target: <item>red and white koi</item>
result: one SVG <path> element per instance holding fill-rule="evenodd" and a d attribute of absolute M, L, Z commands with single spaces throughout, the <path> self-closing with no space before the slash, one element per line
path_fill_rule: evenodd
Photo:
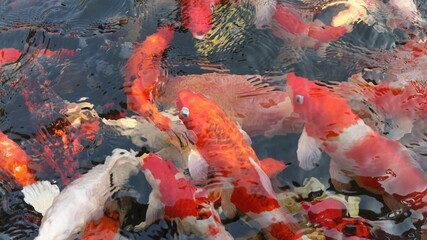
<path fill-rule="evenodd" d="M 298 239 L 302 237 L 298 230 L 298 225 L 289 213 L 281 207 L 274 192 L 269 178 L 263 170 L 255 153 L 239 129 L 213 101 L 200 94 L 196 94 L 187 90 L 183 90 L 178 95 L 177 106 L 180 111 L 180 117 L 193 139 L 198 151 L 193 151 L 189 158 L 188 165 L 191 176 L 197 180 L 207 180 L 208 170 L 215 175 L 214 180 L 220 182 L 213 187 L 221 190 L 221 205 L 227 217 L 234 217 L 238 210 L 245 214 L 260 225 L 267 238 L 272 239 Z"/>
<path fill-rule="evenodd" d="M 178 232 L 182 234 L 194 234 L 205 239 L 234 239 L 225 229 L 221 222 L 218 214 L 209 199 L 206 191 L 191 185 L 184 175 L 175 166 L 172 161 L 168 161 L 164 160 L 155 154 L 150 154 L 141 158 L 142 164 L 142 169 L 153 190 L 149 198 L 149 205 L 146 218 L 146 225 L 149 225 L 160 218 L 176 222 L 178 226 Z"/>
<path fill-rule="evenodd" d="M 354 180 L 358 185 L 374 193 L 382 195 L 385 202 L 390 208 L 405 207 L 415 210 L 427 217 L 427 176 L 416 161 L 412 158 L 409 151 L 399 143 L 380 135 L 362 121 L 357 115 L 352 112 L 345 99 L 335 96 L 325 87 L 316 84 L 294 74 L 288 74 L 287 89 L 292 101 L 294 110 L 305 122 L 305 127 L 299 141 L 297 153 L 301 168 L 311 169 L 320 161 L 321 149 L 327 152 L 331 157 L 330 171 L 332 182 L 338 190 L 348 187 L 350 180 Z"/>

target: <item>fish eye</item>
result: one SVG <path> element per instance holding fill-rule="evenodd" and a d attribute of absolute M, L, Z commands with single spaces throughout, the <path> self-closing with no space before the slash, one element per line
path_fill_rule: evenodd
<path fill-rule="evenodd" d="M 183 107 L 180 112 L 181 116 L 186 117 L 186 118 L 189 117 L 190 113 L 189 109 L 185 107 Z"/>
<path fill-rule="evenodd" d="M 296 95 L 296 102 L 300 104 L 303 104 L 304 100 L 304 96 L 300 95 Z"/>

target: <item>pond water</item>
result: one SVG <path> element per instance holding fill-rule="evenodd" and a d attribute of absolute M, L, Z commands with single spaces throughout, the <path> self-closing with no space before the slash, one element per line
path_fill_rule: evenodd
<path fill-rule="evenodd" d="M 216 73 L 263 76 L 262 81 L 274 87 L 276 91 L 286 91 L 286 74 L 292 72 L 299 76 L 312 80 L 318 80 L 334 86 L 361 72 L 375 81 L 415 76 L 422 87 L 426 88 L 424 63 L 426 50 L 420 50 L 421 57 L 401 62 L 392 56 L 412 37 L 406 29 L 390 28 L 385 23 L 390 16 L 386 13 L 368 12 L 374 17 L 374 25 L 359 20 L 351 24 L 352 30 L 341 35 L 338 40 L 329 42 L 319 47 L 304 46 L 304 40 L 280 39 L 271 26 L 256 28 L 253 22 L 255 8 L 249 3 L 241 4 L 222 2 L 216 4 L 213 19 L 213 30 L 201 40 L 193 38 L 192 34 L 182 23 L 180 2 L 171 0 L 73 0 L 53 1 L 31 0 L 4 0 L 0 10 L 0 49 L 4 49 L 0 58 L 0 130 L 23 149 L 32 160 L 28 167 L 35 180 L 46 180 L 58 185 L 61 190 L 94 167 L 103 163 L 115 148 L 132 149 L 140 153 L 157 152 L 172 146 L 158 130 L 140 117 L 137 131 L 126 133 L 113 124 L 114 120 L 138 116 L 129 106 L 124 86 L 127 70 L 126 65 L 136 46 L 163 26 L 170 24 L 174 27 L 174 37 L 165 52 L 161 54 L 160 69 L 170 82 L 184 79 L 189 75 Z M 327 152 L 323 152 L 318 166 L 308 171 L 299 167 L 297 154 L 298 144 L 302 129 L 300 125 L 289 131 L 271 131 L 267 134 L 250 134 L 253 148 L 259 159 L 272 158 L 290 165 L 271 179 L 274 191 L 278 193 L 291 192 L 303 186 L 306 179 L 316 178 L 332 196 L 338 196 L 329 174 L 330 158 Z M 120 213 L 119 227 L 109 237 L 101 238 L 102 232 L 83 239 L 177 239 L 199 239 L 195 236 L 180 234 L 176 223 L 161 218 L 140 232 L 134 232 L 134 227 L 145 220 L 151 187 L 143 173 L 138 171 L 109 200 L 109 207 Z M 372 239 L 421 239 L 420 221 L 416 221 L 412 211 L 391 212 L 381 197 L 353 184 L 353 189 L 344 192 L 348 202 L 349 196 L 360 198 L 358 216 L 367 220 Z M 0 177 L 0 239 L 35 239 L 43 216 L 23 201 L 22 185 L 1 165 Z M 252 225 L 244 217 L 228 219 L 221 213 L 221 218 L 226 230 L 236 239 L 264 239 L 258 225 Z M 423 145 L 425 139 L 422 120 L 420 126 L 399 141 L 411 149 L 423 168 L 427 167 Z M 369 108 L 370 117 L 359 115 L 369 125 L 388 138 L 387 130 L 394 128 L 389 116 L 377 117 L 375 111 Z M 312 12 L 315 7 L 335 1 L 285 1 L 296 9 Z M 335 238 L 355 239 L 364 235 L 357 232 L 357 224 L 349 225 L 345 234 Z M 206 89 L 217 88 L 227 96 L 234 93 L 233 85 L 209 84 Z M 421 17 L 427 17 L 427 2 L 420 0 L 416 2 Z M 317 10 L 321 19 L 337 13 Z M 158 103 L 159 110 L 167 111 L 171 102 L 163 105 Z M 356 105 L 359 99 L 349 96 Z M 71 121 L 79 118 L 80 126 Z M 151 140 L 159 134 L 161 140 Z M 173 94 L 164 90 L 163 95 Z M 72 218 L 77 216 L 61 216 Z"/>

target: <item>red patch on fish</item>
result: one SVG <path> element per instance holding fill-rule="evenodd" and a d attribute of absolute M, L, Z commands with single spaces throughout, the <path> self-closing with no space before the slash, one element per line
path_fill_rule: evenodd
<path fill-rule="evenodd" d="M 119 230 L 120 226 L 120 216 L 117 212 L 113 212 L 106 210 L 101 219 L 97 220 L 98 221 L 92 220 L 86 227 L 84 233 L 81 239 L 84 240 L 113 240 L 117 234 Z"/>
<path fill-rule="evenodd" d="M 4 49 L 0 49 L 0 64 L 2 64 L 16 61 L 20 58 L 21 54 L 22 53 L 18 50 L 13 48 L 2 48 Z"/>

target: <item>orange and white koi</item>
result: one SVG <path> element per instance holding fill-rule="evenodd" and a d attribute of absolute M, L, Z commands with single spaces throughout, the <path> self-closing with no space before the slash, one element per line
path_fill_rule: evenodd
<path fill-rule="evenodd" d="M 191 176 L 197 180 L 207 179 L 208 170 L 215 175 L 214 179 L 219 181 L 221 194 L 221 205 L 227 217 L 233 217 L 238 210 L 247 215 L 261 226 L 267 238 L 272 239 L 297 239 L 301 238 L 296 222 L 285 209 L 281 208 L 268 176 L 263 170 L 256 154 L 234 122 L 228 119 L 225 113 L 211 100 L 200 94 L 196 94 L 187 90 L 183 90 L 178 95 L 177 106 L 180 111 L 180 117 L 187 129 L 189 136 L 193 138 L 197 149 L 190 154 L 188 165 Z"/>
<path fill-rule="evenodd" d="M 62 239 L 73 239 L 82 233 L 88 223 L 93 219 L 98 219 L 102 216 L 104 207 L 107 201 L 117 189 L 121 187 L 131 176 L 137 173 L 140 166 L 140 162 L 135 156 L 135 152 L 131 152 L 121 149 L 114 149 L 112 156 L 107 157 L 105 163 L 96 166 L 87 173 L 67 186 L 54 200 L 53 204 L 46 212 L 42 220 L 37 240 Z"/>
<path fill-rule="evenodd" d="M 142 169 L 153 190 L 149 198 L 149 206 L 147 210 L 146 225 L 149 225 L 160 218 L 176 222 L 178 226 L 178 232 L 182 234 L 194 234 L 205 239 L 234 239 L 225 229 L 221 222 L 218 214 L 209 199 L 206 191 L 191 185 L 184 175 L 175 166 L 172 161 L 168 161 L 164 160 L 155 154 L 150 154 L 142 157 Z"/>
<path fill-rule="evenodd" d="M 128 60 L 126 66 L 126 73 L 124 85 L 124 90 L 128 99 L 128 104 L 131 109 L 146 119 L 155 123 L 157 127 L 163 131 L 167 131 L 171 128 L 169 127 L 170 119 L 161 114 L 154 102 L 158 91 L 158 89 L 162 82 L 162 75 L 160 71 L 160 61 L 164 52 L 168 47 L 173 38 L 174 33 L 172 27 L 163 27 L 158 30 L 158 32 L 151 35 L 139 45 L 137 47 L 132 55 Z"/>
<path fill-rule="evenodd" d="M 291 117 L 292 107 L 287 93 L 282 91 L 278 91 L 264 82 L 262 77 L 258 75 L 244 75 L 209 73 L 196 75 L 196 74 L 182 76 L 170 77 L 168 82 L 160 90 L 158 104 L 163 107 L 174 107 L 179 91 L 189 89 L 193 91 L 207 95 L 225 112 L 230 119 L 237 122 L 245 132 L 251 136 L 262 135 L 271 136 L 272 134 L 276 135 L 287 134 L 291 132 L 297 132 L 301 127 L 301 123 L 299 119 Z M 213 88 L 213 85 L 218 87 Z"/>
<path fill-rule="evenodd" d="M 412 158 L 409 151 L 399 143 L 380 135 L 362 121 L 357 115 L 352 112 L 345 99 L 333 95 L 326 87 L 320 86 L 304 78 L 295 76 L 295 73 L 288 74 L 287 89 L 292 101 L 294 110 L 305 122 L 305 127 L 299 141 L 297 153 L 300 166 L 305 169 L 311 169 L 319 162 L 321 153 L 320 149 L 325 150 L 331 157 L 330 172 L 332 181 L 335 187 L 340 190 L 347 187 L 351 180 L 355 181 L 358 185 L 374 193 L 382 195 L 386 204 L 392 209 L 402 205 L 417 211 L 427 217 L 427 176 L 416 161 Z"/>

